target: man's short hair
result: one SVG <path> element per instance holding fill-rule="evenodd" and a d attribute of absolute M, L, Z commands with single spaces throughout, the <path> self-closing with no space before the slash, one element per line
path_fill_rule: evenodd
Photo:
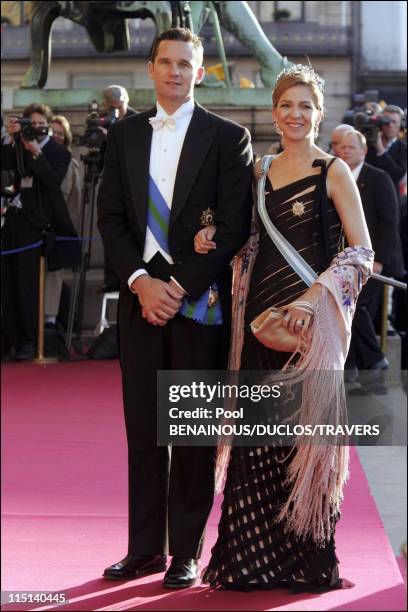
<path fill-rule="evenodd" d="M 405 115 L 403 111 L 399 106 L 395 105 L 388 105 L 383 109 L 383 113 L 394 113 L 398 114 L 401 119 L 403 119 Z"/>
<path fill-rule="evenodd" d="M 361 148 L 363 148 L 367 147 L 367 141 L 365 135 L 358 131 L 353 128 L 352 128 L 346 132 L 342 135 L 342 139 L 350 134 L 351 134 L 355 135 L 358 141 Z"/>
<path fill-rule="evenodd" d="M 52 113 L 51 109 L 47 106 L 46 105 L 37 103 L 33 103 L 26 107 L 23 112 L 23 116 L 26 117 L 30 117 L 33 113 L 37 113 L 42 115 L 46 117 L 48 123 L 51 121 L 52 117 Z"/>
<path fill-rule="evenodd" d="M 336 131 L 336 130 L 345 131 L 350 131 L 352 128 L 353 127 L 349 124 L 341 123 L 343 124 L 339 124 L 333 128 L 332 133 Z"/>
<path fill-rule="evenodd" d="M 129 96 L 127 90 L 123 86 L 117 85 L 109 85 L 103 92 L 103 99 L 107 102 L 111 101 L 118 102 L 122 102 L 126 104 L 129 102 Z"/>
<path fill-rule="evenodd" d="M 192 32 L 187 28 L 175 27 L 177 28 L 172 28 L 164 32 L 156 38 L 153 44 L 150 56 L 150 61 L 153 63 L 156 57 L 160 43 L 165 40 L 176 41 L 189 42 L 193 43 L 194 49 L 199 53 L 200 59 L 200 63 L 202 62 L 203 50 L 203 46 L 202 41 L 197 35 Z"/>

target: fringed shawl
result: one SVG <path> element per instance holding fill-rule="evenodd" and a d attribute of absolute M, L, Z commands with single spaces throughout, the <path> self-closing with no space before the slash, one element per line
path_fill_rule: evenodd
<path fill-rule="evenodd" d="M 372 250 L 360 246 L 348 247 L 333 259 L 328 269 L 318 276 L 316 282 L 322 285 L 322 290 L 314 308 L 315 313 L 308 334 L 302 338 L 296 351 L 278 376 L 271 374 L 265 382 L 270 383 L 279 381 L 289 385 L 302 382 L 302 396 L 300 406 L 292 418 L 296 417 L 299 424 L 345 424 L 347 415 L 344 386 L 342 373 L 350 342 L 352 321 L 359 292 L 372 273 L 374 254 Z M 343 486 L 348 477 L 348 462 L 349 448 L 339 437 L 334 442 L 318 445 L 298 436 L 294 445 L 295 453 L 287 468 L 287 484 L 290 490 L 288 500 L 281 509 L 277 520 L 286 522 L 286 527 L 301 538 L 311 537 L 322 546 L 331 536 L 331 515 L 338 512 L 343 495 Z M 259 247 L 259 238 L 254 210 L 251 235 L 246 245 L 234 259 L 233 272 L 232 339 L 228 366 L 230 371 L 240 370 L 244 333 L 244 317 L 252 270 Z M 221 490 L 230 454 L 230 445 L 221 440 L 217 453 L 216 486 L 217 491 Z M 295 366 L 289 365 L 297 355 Z"/>

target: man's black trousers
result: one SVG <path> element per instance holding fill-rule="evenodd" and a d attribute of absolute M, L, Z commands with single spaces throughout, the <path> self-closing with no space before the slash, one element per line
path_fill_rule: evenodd
<path fill-rule="evenodd" d="M 374 324 L 374 320 L 380 304 L 383 290 L 383 284 L 371 278 L 363 288 L 358 299 L 352 326 L 352 334 L 350 348 L 347 360 L 348 367 L 356 366 L 360 370 L 368 369 L 383 359 L 384 355 L 377 340 Z"/>
<path fill-rule="evenodd" d="M 35 346 L 37 342 L 38 318 L 38 290 L 40 247 L 16 253 L 2 256 L 2 305 L 3 331 L 8 343 L 18 349 L 22 345 L 28 343 Z M 36 229 L 32 228 L 21 209 L 10 207 L 5 216 L 5 222 L 2 232 L 2 250 L 5 251 L 17 249 L 34 243 L 41 240 L 41 233 Z"/>
<path fill-rule="evenodd" d="M 205 525 L 213 503 L 214 487 L 215 447 L 172 447 L 171 451 L 166 447 L 157 446 L 157 370 L 164 369 L 202 370 L 219 369 L 223 366 L 221 357 L 222 333 L 221 326 L 207 326 L 177 315 L 163 327 L 154 326 L 143 319 L 137 296 L 122 286 L 119 303 L 119 342 L 124 401 L 125 419 L 128 444 L 129 478 L 129 553 L 145 555 L 167 553 L 176 556 L 198 558 L 201 554 Z"/>

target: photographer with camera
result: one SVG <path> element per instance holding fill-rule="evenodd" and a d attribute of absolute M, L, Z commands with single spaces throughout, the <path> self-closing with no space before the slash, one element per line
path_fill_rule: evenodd
<path fill-rule="evenodd" d="M 387 172 L 393 181 L 398 193 L 399 193 L 399 182 L 404 176 L 407 170 L 407 149 L 406 145 L 399 137 L 400 132 L 405 126 L 405 115 L 400 107 L 393 105 L 389 105 L 384 108 L 382 113 L 378 118 L 378 129 L 372 134 L 375 138 L 373 141 L 368 138 L 368 150 L 366 158 L 366 162 Z"/>
<path fill-rule="evenodd" d="M 136 111 L 129 106 L 129 97 L 126 89 L 119 85 L 111 85 L 105 89 L 103 93 L 103 108 L 108 113 L 114 110 L 118 110 L 118 120 L 136 114 Z"/>
<path fill-rule="evenodd" d="M 56 236 L 74 238 L 78 237 L 69 215 L 60 187 L 69 166 L 71 155 L 67 149 L 54 141 L 48 134 L 51 111 L 47 106 L 40 104 L 31 104 L 23 111 L 23 117 L 10 117 L 7 123 L 9 142 L 1 146 L 2 168 L 15 170 L 14 197 L 7 209 L 2 236 L 2 250 L 20 249 L 42 240 L 47 262 L 47 269 L 51 271 L 80 264 L 80 245 L 76 240 L 57 241 Z M 2 293 L 3 323 L 9 346 L 8 358 L 21 361 L 34 359 L 36 353 L 38 313 L 39 248 L 32 248 L 2 257 Z"/>

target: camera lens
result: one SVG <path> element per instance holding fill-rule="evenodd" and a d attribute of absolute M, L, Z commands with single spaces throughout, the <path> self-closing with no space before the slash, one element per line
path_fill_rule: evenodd
<path fill-rule="evenodd" d="M 24 125 L 21 130 L 23 138 L 26 140 L 31 141 L 35 140 L 37 137 L 37 129 L 30 124 L 28 125 Z"/>

